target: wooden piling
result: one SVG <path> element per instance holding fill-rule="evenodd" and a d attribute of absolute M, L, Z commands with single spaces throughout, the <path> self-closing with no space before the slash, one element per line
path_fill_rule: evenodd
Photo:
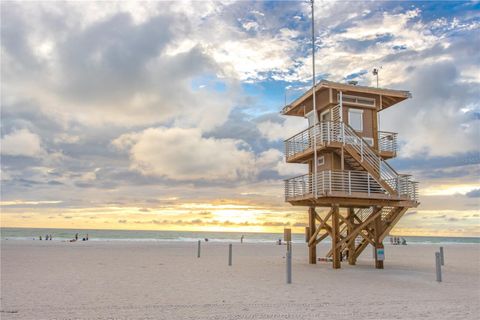
<path fill-rule="evenodd" d="M 339 228 L 340 230 L 339 221 L 339 207 L 335 205 L 334 210 L 332 216 L 332 254 L 333 252 L 332 259 L 333 257 L 332 264 L 333 268 L 336 269 L 341 268 L 340 253 L 341 255 L 340 248 L 341 247 L 337 246 L 337 245 L 339 241 Z"/>
<path fill-rule="evenodd" d="M 315 216 L 316 212 L 314 207 L 309 207 L 309 225 L 310 237 L 313 237 L 315 233 L 316 228 L 315 227 Z M 316 264 L 316 243 L 314 242 L 311 244 L 309 244 L 309 263 L 312 264 Z"/>

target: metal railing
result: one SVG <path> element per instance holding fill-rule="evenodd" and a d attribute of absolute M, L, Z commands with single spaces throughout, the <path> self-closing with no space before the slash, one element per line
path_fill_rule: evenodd
<path fill-rule="evenodd" d="M 378 148 L 380 152 L 392 152 L 395 156 L 397 152 L 397 133 L 380 131 L 378 133 Z"/>
<path fill-rule="evenodd" d="M 389 194 L 371 174 L 365 171 L 339 170 L 324 170 L 317 173 L 317 190 L 319 197 L 328 195 L 334 192 L 337 194 L 350 196 L 355 195 L 365 195 L 369 196 L 382 195 L 387 195 Z M 313 173 L 300 176 L 285 180 L 285 197 L 287 201 L 294 198 L 301 197 L 314 198 L 314 183 Z M 404 175 L 400 181 L 398 198 L 405 198 L 417 201 L 417 183 L 405 178 L 409 177 Z"/>
<path fill-rule="evenodd" d="M 376 176 L 388 183 L 391 188 L 395 190 L 396 186 L 399 184 L 396 180 L 398 179 L 398 174 L 386 161 L 379 157 L 372 147 L 347 124 L 343 122 L 325 121 L 321 121 L 315 126 L 310 127 L 285 141 L 285 152 L 287 159 L 300 153 L 306 151 L 313 146 L 313 135 L 316 135 L 317 144 L 324 145 L 333 142 L 337 142 L 349 145 L 356 151 L 360 158 L 360 162 L 366 162 L 374 170 L 370 173 Z"/>

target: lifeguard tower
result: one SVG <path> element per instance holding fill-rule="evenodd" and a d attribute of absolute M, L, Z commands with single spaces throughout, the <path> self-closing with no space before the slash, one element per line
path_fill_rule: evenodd
<path fill-rule="evenodd" d="M 408 209 L 418 206 L 417 182 L 413 181 L 410 175 L 400 174 L 388 164 L 387 160 L 397 156 L 397 133 L 379 131 L 378 113 L 412 96 L 408 91 L 404 91 L 360 86 L 353 83 L 340 83 L 322 80 L 296 100 L 284 107 L 282 111 L 282 115 L 305 117 L 308 122 L 308 128 L 285 141 L 286 163 L 308 163 L 309 173 L 304 175 L 285 180 L 285 200 L 295 206 L 308 206 L 309 223 L 306 229 L 309 251 L 309 262 L 314 265 L 317 261 L 316 252 L 316 245 L 330 236 L 332 245 L 325 258 L 332 260 L 333 268 L 341 268 L 341 260 L 347 260 L 350 265 L 355 265 L 358 257 L 369 244 L 375 248 L 375 268 L 383 268 L 383 240 Z M 316 207 L 328 207 L 322 214 L 316 211 Z"/>

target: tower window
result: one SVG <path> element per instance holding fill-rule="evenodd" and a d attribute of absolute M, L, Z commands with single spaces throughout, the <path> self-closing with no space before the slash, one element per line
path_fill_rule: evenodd
<path fill-rule="evenodd" d="M 361 132 L 363 131 L 363 110 L 359 109 L 355 109 L 349 108 L 348 115 L 348 122 L 351 127 L 355 130 Z"/>
<path fill-rule="evenodd" d="M 325 163 L 325 158 L 324 156 L 320 156 L 319 158 L 318 156 L 318 166 L 323 166 Z"/>

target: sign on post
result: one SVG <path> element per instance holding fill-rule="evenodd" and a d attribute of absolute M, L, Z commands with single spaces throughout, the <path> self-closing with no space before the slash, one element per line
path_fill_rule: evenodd
<path fill-rule="evenodd" d="M 377 260 L 380 261 L 384 261 L 385 256 L 384 255 L 384 248 L 377 248 L 376 251 Z"/>
<path fill-rule="evenodd" d="M 287 228 L 285 228 L 284 231 L 284 241 L 287 242 L 291 242 L 291 229 Z"/>

